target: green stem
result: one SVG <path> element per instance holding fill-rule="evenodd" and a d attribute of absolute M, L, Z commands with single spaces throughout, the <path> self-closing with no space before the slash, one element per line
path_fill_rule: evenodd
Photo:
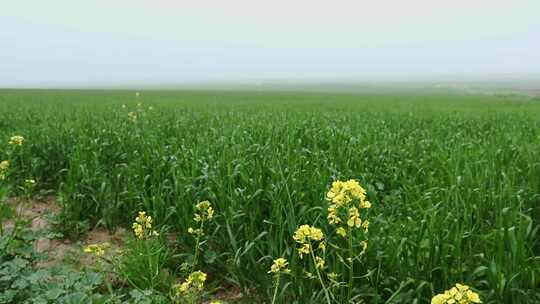
<path fill-rule="evenodd" d="M 279 289 L 280 277 L 280 273 L 277 273 L 276 278 L 275 287 L 272 300 L 271 304 L 274 304 L 277 297 L 278 287 Z"/>
<path fill-rule="evenodd" d="M 194 253 L 194 257 L 191 272 L 193 272 L 194 271 L 198 260 L 198 255 L 200 247 L 200 241 L 201 233 L 203 232 L 204 224 L 204 219 L 201 219 L 201 222 L 198 233 L 197 233 L 195 249 Z"/>
<path fill-rule="evenodd" d="M 347 302 L 351 301 L 352 296 L 353 280 L 354 280 L 353 275 L 353 247 L 352 230 L 349 226 L 348 231 L 348 236 L 349 256 L 349 276 L 348 293 Z"/>
<path fill-rule="evenodd" d="M 149 270 L 151 274 L 150 278 L 151 280 L 150 284 L 151 284 L 153 290 L 154 286 L 154 278 L 152 266 L 152 262 L 151 257 L 149 252 L 148 243 L 147 245 L 148 240 L 144 239 L 143 241 L 145 249 L 145 254 L 148 264 Z"/>
<path fill-rule="evenodd" d="M 313 250 L 311 242 L 309 242 L 310 247 L 310 251 L 311 255 L 315 268 L 318 278 L 322 286 L 323 290 L 324 291 L 326 300 L 328 304 L 331 304 L 332 302 L 330 298 L 329 293 L 322 279 L 322 277 L 317 266 L 317 264 Z"/>

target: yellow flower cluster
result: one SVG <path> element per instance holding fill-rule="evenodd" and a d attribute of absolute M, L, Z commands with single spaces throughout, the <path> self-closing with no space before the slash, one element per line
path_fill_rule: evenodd
<path fill-rule="evenodd" d="M 134 112 L 129 112 L 127 113 L 128 119 L 132 122 L 136 122 L 137 118 L 137 114 Z"/>
<path fill-rule="evenodd" d="M 8 160 L 5 160 L 0 162 L 0 180 L 5 180 L 7 172 L 10 166 L 10 164 Z"/>
<path fill-rule="evenodd" d="M 106 249 L 110 246 L 109 243 L 103 243 L 101 244 L 96 244 L 88 245 L 88 246 L 84 248 L 84 252 L 87 253 L 95 254 L 97 256 L 103 256 L 105 253 L 105 249 Z"/>
<path fill-rule="evenodd" d="M 288 267 L 288 262 L 286 259 L 282 258 L 279 258 L 274 260 L 269 272 L 267 273 L 272 273 L 276 274 L 281 273 L 290 273 L 290 269 Z"/>
<path fill-rule="evenodd" d="M 36 183 L 37 182 L 33 179 L 27 179 L 25 180 L 25 184 L 27 187 L 31 187 L 35 185 Z"/>
<path fill-rule="evenodd" d="M 345 182 L 341 181 L 334 181 L 331 188 L 326 195 L 326 199 L 330 202 L 330 206 L 328 208 L 328 214 L 327 218 L 330 224 L 338 226 L 336 233 L 344 238 L 347 234 L 347 229 L 361 228 L 367 233 L 369 226 L 369 220 L 360 218 L 360 209 L 367 209 L 371 208 L 371 204 L 366 197 L 366 190 L 355 180 L 352 179 Z"/>
<path fill-rule="evenodd" d="M 212 220 L 214 213 L 214 209 L 209 201 L 205 200 L 200 202 L 195 205 L 196 210 L 193 218 L 195 222 L 200 223 L 200 228 L 196 228 L 188 227 L 188 233 L 195 235 L 200 236 L 204 235 L 203 226 L 204 228 L 204 222 Z"/>
<path fill-rule="evenodd" d="M 205 281 L 207 277 L 206 273 L 199 271 L 195 271 L 190 274 L 186 280 L 186 281 L 180 284 L 176 284 L 173 288 L 175 290 L 178 295 L 183 295 L 187 294 L 191 291 L 195 291 L 199 292 L 203 290 Z"/>
<path fill-rule="evenodd" d="M 430 304 L 461 304 L 482 303 L 480 299 L 478 294 L 472 291 L 469 286 L 463 285 L 458 283 L 453 287 L 449 290 L 445 291 L 443 294 L 439 294 L 433 297 Z"/>
<path fill-rule="evenodd" d="M 293 236 L 293 238 L 296 242 L 301 243 L 301 244 L 306 243 L 310 240 L 316 241 L 320 241 L 324 239 L 324 235 L 320 229 L 309 225 L 301 225 L 297 230 Z"/>
<path fill-rule="evenodd" d="M 195 205 L 196 211 L 194 217 L 195 222 L 199 222 L 203 220 L 210 220 L 213 218 L 214 212 L 210 202 L 206 200 Z"/>
<path fill-rule="evenodd" d="M 152 217 L 146 215 L 146 212 L 142 211 L 141 210 L 136 218 L 134 223 L 132 224 L 132 228 L 137 238 L 142 239 L 144 239 L 150 236 L 156 236 L 159 234 L 154 230 L 152 230 Z"/>
<path fill-rule="evenodd" d="M 293 237 L 294 240 L 301 245 L 298 249 L 298 253 L 300 258 L 302 259 L 304 255 L 309 255 L 313 250 L 313 242 L 319 242 L 318 250 L 319 248 L 324 252 L 326 249 L 326 243 L 324 240 L 324 235 L 322 231 L 318 228 L 307 225 L 301 225 L 294 234 Z M 324 261 L 321 263 L 322 258 L 317 256 L 317 267 L 321 266 L 321 269 L 324 265 Z"/>
<path fill-rule="evenodd" d="M 17 135 L 16 136 L 12 136 L 9 141 L 9 144 L 12 145 L 20 146 L 22 145 L 24 141 L 24 137 Z"/>

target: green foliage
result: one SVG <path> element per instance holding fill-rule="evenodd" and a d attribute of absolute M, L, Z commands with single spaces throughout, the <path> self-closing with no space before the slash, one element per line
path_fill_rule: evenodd
<path fill-rule="evenodd" d="M 540 300 L 539 260 L 540 184 L 538 153 L 540 149 L 540 104 L 535 100 L 517 96 L 470 96 L 434 93 L 357 94 L 274 92 L 149 91 L 136 100 L 132 91 L 29 91 L 1 90 L 0 95 L 0 139 L 7 141 L 11 135 L 22 134 L 26 141 L 12 161 L 8 183 L 19 186 L 29 176 L 39 181 L 34 190 L 57 189 L 63 209 L 60 221 L 67 235 L 78 235 L 98 223 L 110 228 L 130 225 L 138 210 L 148 210 L 158 226 L 167 225 L 177 234 L 179 252 L 191 252 L 195 242 L 186 232 L 191 223 L 194 202 L 207 199 L 213 202 L 216 210 L 215 229 L 205 247 L 215 253 L 209 270 L 220 280 L 252 292 L 255 286 L 261 295 L 274 286 L 266 272 L 273 256 L 289 258 L 291 269 L 301 269 L 301 261 L 294 257 L 295 244 L 291 237 L 298 226 L 304 224 L 316 225 L 329 233 L 323 196 L 332 180 L 356 178 L 365 183 L 372 202 L 369 251 L 355 273 L 368 274 L 354 279 L 357 294 L 368 303 L 426 303 L 435 294 L 460 281 L 478 289 L 485 303 L 528 303 Z M 281 298 L 286 303 L 318 303 L 319 284 L 297 280 L 301 273 L 292 273 L 292 281 Z M 138 113 L 136 122 L 127 118 L 130 111 Z M 327 261 L 332 269 L 337 261 Z"/>
<path fill-rule="evenodd" d="M 172 279 L 171 276 L 164 267 L 170 256 L 167 249 L 162 243 L 159 238 L 153 238 L 148 240 L 132 239 L 127 242 L 124 253 L 123 253 L 119 262 L 118 269 L 119 275 L 135 288 L 142 290 L 158 290 L 166 293 L 170 288 Z"/>
<path fill-rule="evenodd" d="M 78 272 L 68 267 L 43 268 L 37 269 L 33 266 L 43 257 L 32 249 L 32 243 L 39 235 L 18 224 L 14 228 L 0 235 L 0 291 L 0 303 L 33 303 L 37 304 L 56 303 L 70 304 L 81 303 L 104 303 L 105 297 L 101 295 L 97 289 L 101 286 L 103 278 L 100 274 L 93 272 Z"/>

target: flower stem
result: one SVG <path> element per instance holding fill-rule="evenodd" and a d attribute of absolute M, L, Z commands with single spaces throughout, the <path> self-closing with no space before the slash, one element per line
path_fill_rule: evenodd
<path fill-rule="evenodd" d="M 204 223 L 204 219 L 201 219 L 201 223 L 199 229 L 199 230 L 197 233 L 195 248 L 193 262 L 191 272 L 193 272 L 194 271 L 198 260 L 198 256 L 200 247 L 200 242 L 201 234 L 203 233 Z"/>
<path fill-rule="evenodd" d="M 323 290 L 324 291 L 326 300 L 328 304 L 331 304 L 332 302 L 330 298 L 329 293 L 322 279 L 321 275 L 317 266 L 317 264 L 313 250 L 311 243 L 310 241 L 310 251 L 311 255 L 315 268 L 318 278 L 322 286 Z"/>
<path fill-rule="evenodd" d="M 277 273 L 276 278 L 275 287 L 272 300 L 271 304 L 274 304 L 277 297 L 278 287 L 279 289 L 280 277 L 280 273 Z"/>
<path fill-rule="evenodd" d="M 351 301 L 352 296 L 353 280 L 354 280 L 353 275 L 353 247 L 352 230 L 349 226 L 348 231 L 348 237 L 349 257 L 349 278 L 348 291 L 347 302 Z"/>

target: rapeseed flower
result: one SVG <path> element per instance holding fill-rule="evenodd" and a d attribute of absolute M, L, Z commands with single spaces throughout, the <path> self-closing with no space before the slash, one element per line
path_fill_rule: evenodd
<path fill-rule="evenodd" d="M 309 241 L 310 240 L 316 241 L 320 241 L 324 239 L 324 235 L 320 229 L 318 228 L 313 227 L 309 225 L 301 225 L 293 235 L 293 239 L 297 242 L 303 244 Z"/>
<path fill-rule="evenodd" d="M 128 112 L 128 119 L 133 122 L 136 122 L 137 118 L 137 116 L 135 112 Z"/>
<path fill-rule="evenodd" d="M 9 144 L 12 145 L 20 146 L 22 145 L 24 141 L 24 137 L 23 136 L 15 135 L 17 136 L 12 136 L 9 141 Z"/>
<path fill-rule="evenodd" d="M 322 258 L 318 256 L 316 256 L 315 259 L 315 263 L 316 267 L 320 269 L 324 268 L 325 264 L 325 260 Z"/>
<path fill-rule="evenodd" d="M 204 289 L 204 284 L 207 278 L 206 273 L 199 271 L 195 271 L 190 274 L 187 279 L 183 283 L 174 285 L 173 288 L 176 291 L 177 295 L 185 295 L 193 291 L 199 292 Z"/>
<path fill-rule="evenodd" d="M 455 286 L 441 294 L 438 294 L 433 297 L 430 304 L 465 304 L 482 303 L 477 293 L 471 290 L 469 286 L 460 284 L 458 282 Z"/>
<path fill-rule="evenodd" d="M 105 249 L 106 249 L 110 246 L 109 243 L 104 243 L 100 244 L 95 244 L 89 245 L 83 249 L 85 253 L 90 253 L 94 254 L 99 257 L 99 256 L 103 256 L 105 253 Z"/>
<path fill-rule="evenodd" d="M 211 204 L 209 201 L 205 200 L 198 203 L 195 206 L 196 211 L 194 215 L 194 220 L 195 222 L 199 222 L 205 220 L 211 220 L 213 217 L 214 213 L 214 209 L 213 209 Z"/>
<path fill-rule="evenodd" d="M 356 180 L 351 179 L 347 181 L 334 181 L 330 189 L 326 194 L 326 198 L 329 202 L 327 219 L 330 224 L 337 226 L 336 233 L 342 237 L 346 237 L 349 229 L 357 229 L 362 228 L 367 233 L 369 223 L 366 219 L 362 219 L 361 214 L 361 210 L 371 208 L 371 203 L 367 200 L 366 191 Z"/>
<path fill-rule="evenodd" d="M 336 229 L 336 233 L 341 236 L 344 237 L 346 237 L 347 233 L 345 229 L 343 227 L 339 227 Z"/>
<path fill-rule="evenodd" d="M 347 224 L 349 227 L 353 227 L 360 228 L 362 223 L 362 222 L 360 218 L 360 214 L 357 208 L 353 206 L 354 207 L 349 208 L 348 213 L 349 218 L 348 219 Z"/>
<path fill-rule="evenodd" d="M 319 246 L 317 248 L 326 251 L 326 244 L 324 241 L 324 235 L 321 229 L 307 225 L 301 225 L 294 234 L 293 238 L 296 242 L 300 244 L 300 246 L 297 250 L 300 258 L 303 258 L 304 255 L 309 255 L 313 250 L 312 242 L 319 242 Z"/>
<path fill-rule="evenodd" d="M 309 255 L 309 254 L 311 250 L 311 245 L 309 244 L 302 244 L 298 250 L 299 257 L 302 259 L 304 255 Z"/>
<path fill-rule="evenodd" d="M 154 230 L 152 230 L 152 217 L 146 215 L 146 212 L 142 211 L 141 210 L 132 225 L 132 228 L 134 232 L 136 237 L 140 239 L 144 239 L 151 236 L 155 236 L 160 235 Z"/>
<path fill-rule="evenodd" d="M 339 206 L 350 203 L 354 198 L 362 201 L 366 201 L 366 190 L 355 180 L 351 179 L 345 182 L 339 181 L 334 181 L 331 188 L 328 192 L 326 196 L 329 201 Z"/>
<path fill-rule="evenodd" d="M 361 247 L 362 245 L 362 249 L 361 254 L 363 254 L 367 251 L 368 245 L 368 241 L 363 241 L 361 242 L 360 243 Z"/>
<path fill-rule="evenodd" d="M 282 258 L 279 258 L 274 260 L 272 265 L 268 273 L 272 273 L 276 274 L 281 273 L 290 273 L 290 269 L 288 267 L 288 262 L 286 259 Z"/>
<path fill-rule="evenodd" d="M 0 162 L 0 170 L 7 170 L 9 168 L 10 164 L 8 160 L 3 160 L 5 161 Z"/>
<path fill-rule="evenodd" d="M 0 162 L 0 180 L 5 180 L 7 171 L 8 170 L 10 166 L 10 162 L 6 160 Z"/>

